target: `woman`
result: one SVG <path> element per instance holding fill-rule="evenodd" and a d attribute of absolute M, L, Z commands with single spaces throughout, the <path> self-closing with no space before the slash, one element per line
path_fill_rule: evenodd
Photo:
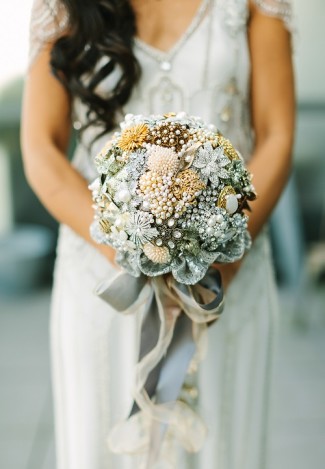
<path fill-rule="evenodd" d="M 115 273 L 114 254 L 109 247 L 95 245 L 89 234 L 93 213 L 88 183 L 96 177 L 92 160 L 124 113 L 159 113 L 182 110 L 198 115 L 217 126 L 231 140 L 249 162 L 259 196 L 250 219 L 249 229 L 255 242 L 242 264 L 221 267 L 224 282 L 228 287 L 226 309 L 220 321 L 210 329 L 208 354 L 198 377 L 199 396 L 197 405 L 209 429 L 207 441 L 199 456 L 181 457 L 172 468 L 264 469 L 266 462 L 266 436 L 271 344 L 276 309 L 275 292 L 267 239 L 263 228 L 286 182 L 289 171 L 294 122 L 293 80 L 289 34 L 290 0 L 124 0 L 119 1 L 35 0 L 31 24 L 31 62 L 25 88 L 22 129 L 22 142 L 26 174 L 31 185 L 49 211 L 62 223 L 55 274 L 51 325 L 57 456 L 58 469 L 135 468 L 137 459 L 113 454 L 106 445 L 106 437 L 115 422 L 127 416 L 132 402 L 132 367 L 136 359 L 136 318 L 117 315 L 92 293 L 98 281 Z M 81 131 L 72 164 L 65 158 L 72 124 Z M 166 451 L 163 458 L 172 456 Z"/>

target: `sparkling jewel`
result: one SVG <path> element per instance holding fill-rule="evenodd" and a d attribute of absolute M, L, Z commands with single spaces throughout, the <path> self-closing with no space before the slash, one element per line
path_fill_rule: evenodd
<path fill-rule="evenodd" d="M 217 203 L 218 207 L 225 209 L 230 213 L 235 213 L 232 211 L 236 203 L 237 205 L 236 211 L 238 207 L 238 201 L 236 197 L 236 193 L 233 187 L 231 186 L 226 186 L 221 190 Z M 227 209 L 227 202 L 230 195 L 235 196 L 232 198 L 236 200 L 237 201 L 235 203 L 231 201 L 229 203 Z"/>
<path fill-rule="evenodd" d="M 232 214 L 236 212 L 238 208 L 238 200 L 236 196 L 232 194 L 231 194 L 226 197 L 226 209 L 228 213 Z"/>
<path fill-rule="evenodd" d="M 176 239 L 180 239 L 182 235 L 181 232 L 176 230 L 176 231 L 173 232 L 173 235 Z"/>
<path fill-rule="evenodd" d="M 175 224 L 175 220 L 171 218 L 171 219 L 168 220 L 168 223 L 167 223 L 169 227 L 173 227 Z"/>
<path fill-rule="evenodd" d="M 145 211 L 149 211 L 150 209 L 150 203 L 148 201 L 144 201 L 142 205 L 142 209 Z"/>
<path fill-rule="evenodd" d="M 126 189 L 122 189 L 118 191 L 116 195 L 117 199 L 121 202 L 127 203 L 128 202 L 131 200 L 131 196 L 130 192 Z"/>
<path fill-rule="evenodd" d="M 119 237 L 121 241 L 127 241 L 128 237 L 127 233 L 123 230 L 122 229 L 119 233 Z"/>
<path fill-rule="evenodd" d="M 207 223 L 209 227 L 211 227 L 215 225 L 216 223 L 216 217 L 214 216 L 212 216 L 208 221 Z"/>
<path fill-rule="evenodd" d="M 160 238 L 156 240 L 156 245 L 158 246 L 162 246 L 163 242 Z"/>
<path fill-rule="evenodd" d="M 114 224 L 117 228 L 122 228 L 124 225 L 123 221 L 121 217 L 117 217 Z"/>

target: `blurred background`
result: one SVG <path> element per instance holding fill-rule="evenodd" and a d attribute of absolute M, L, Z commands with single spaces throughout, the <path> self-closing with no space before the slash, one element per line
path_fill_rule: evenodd
<path fill-rule="evenodd" d="M 298 110 L 293 174 L 286 190 L 272 217 L 271 231 L 277 279 L 279 284 L 281 309 L 272 390 L 272 411 L 270 421 L 270 436 L 269 469 L 323 469 L 325 458 L 325 185 L 325 31 L 323 24 L 325 13 L 325 0 L 294 0 L 296 16 L 295 63 L 297 80 Z M 54 469 L 53 432 L 49 367 L 48 332 L 50 289 L 57 231 L 57 225 L 42 207 L 29 188 L 23 174 L 19 142 L 19 133 L 22 86 L 27 65 L 29 16 L 32 0 L 13 0 L 0 2 L 0 307 L 0 467 L 4 469 Z"/>

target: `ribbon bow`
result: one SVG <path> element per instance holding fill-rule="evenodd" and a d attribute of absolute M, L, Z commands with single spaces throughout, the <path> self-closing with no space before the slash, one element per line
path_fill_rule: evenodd
<path fill-rule="evenodd" d="M 108 442 L 111 450 L 116 453 L 126 453 L 133 454 L 144 451 L 148 454 L 146 468 L 153 468 L 159 457 L 161 445 L 167 430 L 175 436 L 187 451 L 196 452 L 202 447 L 206 434 L 205 425 L 198 415 L 186 404 L 177 399 L 181 390 L 191 361 L 201 342 L 208 323 L 218 320 L 223 308 L 223 291 L 219 272 L 211 268 L 203 279 L 196 285 L 183 285 L 174 280 L 172 276 L 156 277 L 134 277 L 125 272 L 118 274 L 113 280 L 101 282 L 95 293 L 118 312 L 124 314 L 143 312 L 141 327 L 140 354 L 135 371 L 135 383 L 133 392 L 134 402 L 130 415 L 126 420 L 115 425 L 109 435 Z"/>

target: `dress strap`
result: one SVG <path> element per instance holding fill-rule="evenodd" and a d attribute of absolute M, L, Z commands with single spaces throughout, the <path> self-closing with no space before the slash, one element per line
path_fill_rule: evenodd
<path fill-rule="evenodd" d="M 59 38 L 66 30 L 68 25 L 68 17 L 67 12 L 63 4 L 60 0 L 34 0 L 31 12 L 29 43 L 29 58 L 28 62 L 30 67 L 43 47 Z"/>

